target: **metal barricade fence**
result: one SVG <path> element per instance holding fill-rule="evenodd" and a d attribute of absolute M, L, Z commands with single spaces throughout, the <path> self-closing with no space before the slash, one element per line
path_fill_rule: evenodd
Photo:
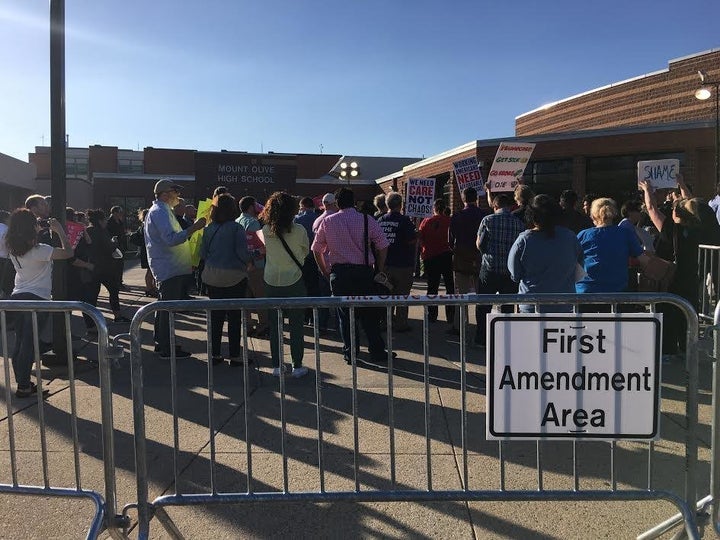
<path fill-rule="evenodd" d="M 680 511 L 686 534 L 691 538 L 699 538 L 695 515 L 698 456 L 697 428 L 698 424 L 698 319 L 691 304 L 679 296 L 664 294 L 528 295 L 473 295 L 410 298 L 404 297 L 280 298 L 224 300 L 160 301 L 145 306 L 136 313 L 130 328 L 133 407 L 138 501 L 125 507 L 123 514 L 136 507 L 138 515 L 138 539 L 149 538 L 151 518 L 156 517 L 171 537 L 182 538 L 182 534 L 165 509 L 172 507 L 236 503 L 279 502 L 326 503 L 330 502 L 547 501 L 641 501 L 662 500 L 672 503 Z M 630 454 L 619 447 L 618 441 L 594 442 L 579 440 L 555 442 L 572 454 L 571 489 L 548 489 L 544 474 L 552 452 L 543 453 L 548 440 L 535 441 L 536 484 L 530 489 L 513 489 L 514 481 L 507 471 L 514 446 L 523 442 L 508 440 L 497 442 L 498 483 L 492 488 L 472 488 L 471 483 L 468 420 L 467 307 L 478 305 L 500 305 L 571 306 L 575 315 L 592 305 L 608 307 L 610 314 L 639 308 L 656 314 L 658 304 L 670 305 L 682 312 L 687 323 L 686 353 L 683 372 L 685 396 L 685 427 L 683 464 L 676 471 L 685 484 L 679 489 L 661 489 L 657 487 L 654 441 L 636 443 L 645 449 L 642 479 L 623 487 L 617 470 Z M 357 309 L 384 307 L 387 330 L 387 426 L 389 437 L 389 477 L 382 479 L 388 486 L 375 489 L 362 489 L 360 464 L 363 457 L 359 438 L 358 337 L 354 323 L 350 325 L 352 387 L 348 389 L 352 419 L 352 474 L 348 473 L 349 488 L 337 490 L 328 489 L 328 458 L 323 447 L 326 443 L 324 391 L 319 375 L 322 371 L 318 324 L 313 325 L 314 365 L 316 372 L 313 409 L 318 486 L 316 491 L 290 489 L 295 480 L 289 477 L 289 448 L 287 384 L 283 376 L 278 379 L 280 438 L 279 457 L 282 461 L 282 477 L 276 490 L 259 489 L 253 462 L 255 440 L 250 428 L 253 418 L 253 397 L 249 389 L 248 344 L 248 313 L 260 309 L 276 310 L 281 359 L 285 359 L 282 339 L 284 322 L 280 310 L 311 308 L 316 323 L 321 308 L 345 308 L 354 322 Z M 216 438 L 220 434 L 214 416 L 214 370 L 212 362 L 207 361 L 207 380 L 203 383 L 193 379 L 193 393 L 207 383 L 207 424 L 209 443 L 209 488 L 207 492 L 187 492 L 182 486 L 180 465 L 178 395 L 178 363 L 175 357 L 176 313 L 204 312 L 207 326 L 207 358 L 211 358 L 211 313 L 213 309 L 241 310 L 243 369 L 242 395 L 244 412 L 240 427 L 244 432 L 242 470 L 246 478 L 244 491 L 222 491 L 219 486 Z M 431 428 L 429 326 L 428 306 L 456 305 L 456 316 L 460 316 L 459 365 L 461 463 L 459 467 L 461 489 L 442 489 L 434 481 Z M 397 482 L 396 425 L 401 420 L 394 411 L 396 371 L 393 358 L 392 307 L 399 306 L 422 306 L 422 378 L 424 390 L 424 457 L 425 481 L 421 487 L 410 488 Z M 170 376 L 173 431 L 173 493 L 149 499 L 148 450 L 141 330 L 143 322 L 158 311 L 169 311 L 171 341 Z M 609 466 L 606 489 L 582 489 L 580 480 L 582 473 L 579 462 L 583 445 L 605 445 Z M 658 537 L 678 523 L 664 524 L 644 534 L 645 538 Z M 641 467 L 625 463 L 636 475 Z M 153 432 L 162 431 L 155 422 Z"/>
<path fill-rule="evenodd" d="M 698 314 L 701 322 L 709 323 L 713 322 L 714 311 L 718 302 L 718 298 L 720 294 L 720 246 L 700 244 L 698 251 L 698 271 L 699 275 L 698 308 Z"/>
<path fill-rule="evenodd" d="M 83 302 L 65 301 L 4 300 L 0 304 L 0 334 L 3 358 L 8 437 L 10 483 L 0 479 L 0 493 L 15 495 L 86 499 L 92 502 L 95 508 L 93 517 L 87 531 L 87 539 L 94 539 L 105 529 L 115 538 L 121 538 L 121 517 L 116 515 L 116 495 L 111 374 L 109 355 L 108 331 L 104 317 L 98 309 Z M 48 441 L 48 431 L 53 432 L 58 426 L 46 420 L 46 410 L 49 405 L 43 400 L 42 358 L 40 352 L 40 335 L 42 331 L 38 321 L 38 314 L 53 313 L 64 316 L 64 333 L 68 348 L 67 353 L 68 385 L 70 401 L 69 419 L 74 471 L 74 487 L 51 481 Z M 101 419 L 103 474 L 104 489 L 100 491 L 83 487 L 82 483 L 80 438 L 71 326 L 71 315 L 74 311 L 89 316 L 97 328 Z M 34 485 L 23 482 L 19 469 L 17 442 L 18 435 L 26 436 L 28 432 L 16 430 L 16 415 L 23 411 L 13 412 L 13 406 L 17 401 L 12 389 L 8 340 L 13 318 L 20 324 L 25 313 L 30 314 L 32 329 L 32 344 L 37 388 L 36 405 L 42 467 L 42 485 Z M 25 534 L 32 534 L 32 529 L 26 529 Z M 27 520 L 27 527 L 31 526 L 32 520 Z"/>

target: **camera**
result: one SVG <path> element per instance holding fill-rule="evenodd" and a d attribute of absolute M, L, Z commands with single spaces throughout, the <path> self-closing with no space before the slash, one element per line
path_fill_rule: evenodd
<path fill-rule="evenodd" d="M 46 218 L 39 218 L 37 219 L 37 223 L 40 227 L 44 228 L 48 228 L 50 225 L 50 220 Z"/>

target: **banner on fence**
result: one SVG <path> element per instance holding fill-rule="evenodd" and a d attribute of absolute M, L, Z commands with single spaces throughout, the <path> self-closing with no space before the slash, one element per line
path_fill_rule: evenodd
<path fill-rule="evenodd" d="M 409 217 L 429 217 L 433 215 L 433 204 L 435 197 L 435 178 L 409 178 L 406 187 L 405 214 Z"/>
<path fill-rule="evenodd" d="M 487 439 L 576 439 L 581 438 L 606 440 L 627 439 L 659 439 L 661 314 L 628 314 L 585 314 L 579 315 L 557 314 L 495 314 L 488 317 L 489 347 L 487 351 L 488 392 Z"/>
<path fill-rule="evenodd" d="M 521 180 L 528 162 L 535 148 L 535 143 L 513 142 L 512 143 L 502 142 L 499 146 L 491 168 L 488 177 L 491 192 L 504 192 L 513 191 Z"/>
<path fill-rule="evenodd" d="M 677 176 L 679 172 L 679 160 L 675 159 L 667 159 L 663 160 L 640 161 L 637 163 L 638 181 L 647 180 L 653 188 L 658 189 L 676 188 L 678 185 L 677 180 Z"/>
<path fill-rule="evenodd" d="M 457 185 L 460 192 L 467 188 L 471 187 L 476 189 L 479 196 L 485 196 L 484 183 L 477 159 L 476 157 L 472 156 L 453 163 L 454 172 Z"/>

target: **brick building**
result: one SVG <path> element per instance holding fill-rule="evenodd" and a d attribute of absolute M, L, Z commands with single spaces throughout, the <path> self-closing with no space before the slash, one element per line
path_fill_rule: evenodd
<path fill-rule="evenodd" d="M 581 195 L 589 193 L 611 196 L 621 202 L 636 195 L 636 165 L 639 160 L 678 158 L 683 174 L 698 196 L 710 197 L 714 195 L 715 172 L 714 165 L 715 117 L 714 100 L 698 101 L 693 94 L 701 86 L 697 71 L 704 70 L 712 80 L 720 80 L 720 48 L 671 61 L 668 69 L 614 84 L 562 100 L 518 116 L 516 120 L 516 137 L 473 141 L 409 165 L 378 180 L 380 187 L 386 192 L 396 190 L 403 193 L 406 180 L 411 177 L 432 177 L 436 179 L 436 193 L 445 197 L 455 209 L 460 203 L 453 172 L 453 162 L 473 155 L 477 158 L 486 177 L 500 142 L 535 142 L 536 146 L 531 160 L 526 167 L 523 181 L 537 193 L 559 194 L 563 189 L 573 189 Z"/>

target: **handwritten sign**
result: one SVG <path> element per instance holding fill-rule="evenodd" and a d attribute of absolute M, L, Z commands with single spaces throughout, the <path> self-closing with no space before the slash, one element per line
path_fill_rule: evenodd
<path fill-rule="evenodd" d="M 480 170 L 478 164 L 477 158 L 473 156 L 453 163 L 454 171 L 457 185 L 460 192 L 467 188 L 471 187 L 476 189 L 479 196 L 484 196 L 484 181 Z"/>
<path fill-rule="evenodd" d="M 491 192 L 504 192 L 513 191 L 521 180 L 525 169 L 535 147 L 535 143 L 513 142 L 504 142 L 500 144 L 488 176 Z"/>
<path fill-rule="evenodd" d="M 405 214 L 410 217 L 427 217 L 432 216 L 433 210 L 433 204 L 435 197 L 435 178 L 409 178 L 407 184 L 406 198 L 405 205 Z"/>
<path fill-rule="evenodd" d="M 637 162 L 638 178 L 638 182 L 644 180 L 648 181 L 653 188 L 658 189 L 676 188 L 678 185 L 677 180 L 677 176 L 679 172 L 679 160 L 675 159 L 667 159 L 663 160 L 641 161 Z"/>
<path fill-rule="evenodd" d="M 77 247 L 79 243 L 82 238 L 85 231 L 85 227 L 83 224 L 75 222 L 67 221 L 65 225 L 66 230 L 68 239 L 73 249 Z"/>

